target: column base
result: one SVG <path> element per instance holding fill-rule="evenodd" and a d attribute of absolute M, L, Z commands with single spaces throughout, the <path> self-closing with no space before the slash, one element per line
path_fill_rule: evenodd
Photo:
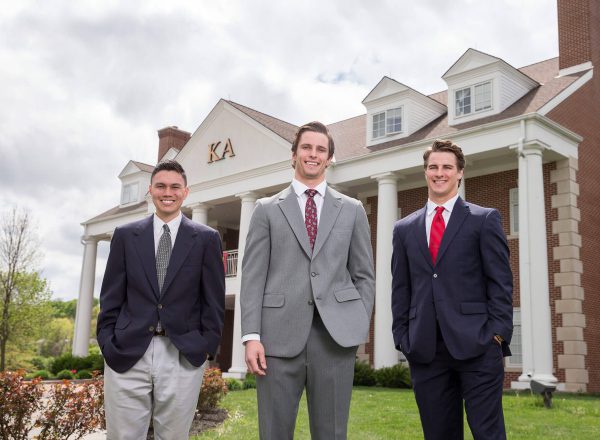
<path fill-rule="evenodd" d="M 247 368 L 243 367 L 232 367 L 227 371 L 222 374 L 223 378 L 232 378 L 242 380 L 244 379 L 247 373 Z"/>

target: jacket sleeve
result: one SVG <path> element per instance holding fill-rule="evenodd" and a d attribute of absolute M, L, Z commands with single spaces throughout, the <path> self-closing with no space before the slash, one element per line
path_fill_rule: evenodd
<path fill-rule="evenodd" d="M 111 339 L 114 334 L 114 328 L 121 309 L 126 299 L 127 282 L 126 269 L 124 240 L 123 236 L 124 232 L 120 229 L 116 227 L 110 245 L 110 249 L 100 293 L 100 312 L 97 321 L 97 339 L 101 349 L 103 349 L 106 343 Z"/>
<path fill-rule="evenodd" d="M 261 328 L 262 306 L 269 265 L 271 244 L 270 229 L 265 207 L 258 200 L 250 222 L 242 264 L 242 273 L 240 294 L 241 316 L 241 336 L 251 333 L 260 334 Z"/>
<path fill-rule="evenodd" d="M 395 345 L 397 349 L 405 352 L 409 351 L 408 341 L 409 314 L 411 298 L 411 284 L 409 264 L 403 240 L 402 227 L 399 223 L 396 223 L 393 233 L 393 249 L 391 266 L 392 278 L 392 296 L 391 300 L 392 308 L 392 329 Z"/>
<path fill-rule="evenodd" d="M 372 250 L 370 229 L 367 217 L 362 204 L 356 206 L 356 216 L 349 250 L 348 265 L 348 269 L 354 285 L 357 290 L 360 294 L 368 316 L 370 319 L 372 313 L 375 293 L 375 285 L 374 268 Z"/>
<path fill-rule="evenodd" d="M 513 308 L 512 304 L 513 280 L 509 257 L 509 250 L 502 227 L 500 214 L 494 209 L 488 213 L 482 227 L 480 242 L 480 251 L 484 275 L 486 280 L 486 290 L 489 318 L 493 332 L 503 338 L 507 344 L 511 341 L 513 327 Z"/>

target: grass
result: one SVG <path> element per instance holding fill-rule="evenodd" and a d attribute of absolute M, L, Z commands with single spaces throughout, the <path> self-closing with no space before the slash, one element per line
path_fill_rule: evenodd
<path fill-rule="evenodd" d="M 505 394 L 503 401 L 508 438 L 521 440 L 556 439 L 572 439 L 583 440 L 600 438 L 600 396 L 558 394 L 554 396 L 552 410 L 544 408 L 541 398 L 532 395 L 528 392 Z M 423 438 L 415 399 L 411 390 L 362 387 L 354 387 L 348 432 L 348 440 L 411 440 Z M 249 390 L 230 392 L 223 401 L 222 406 L 229 411 L 230 417 L 221 427 L 204 433 L 194 438 L 194 440 L 220 439 L 253 440 L 258 438 L 256 399 L 256 390 Z M 300 407 L 294 439 L 300 440 L 310 439 L 306 403 L 303 396 Z M 465 439 L 473 439 L 465 421 Z"/>

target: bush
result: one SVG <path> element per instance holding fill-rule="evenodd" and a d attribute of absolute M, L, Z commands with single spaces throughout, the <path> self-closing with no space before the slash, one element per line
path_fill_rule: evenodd
<path fill-rule="evenodd" d="M 354 377 L 353 384 L 357 386 L 375 386 L 377 382 L 376 380 L 375 371 L 367 362 L 361 361 L 356 361 L 354 368 Z"/>
<path fill-rule="evenodd" d="M 40 428 L 40 432 L 36 438 L 40 440 L 48 440 L 74 438 L 80 438 L 100 428 L 105 429 L 103 382 L 99 375 L 94 375 L 94 381 L 78 384 L 66 380 L 53 386 L 49 393 L 47 406 L 36 421 L 36 427 Z"/>
<path fill-rule="evenodd" d="M 252 374 L 246 374 L 245 378 L 243 382 L 243 388 L 244 390 L 249 389 L 255 389 L 256 387 L 256 377 Z"/>
<path fill-rule="evenodd" d="M 75 374 L 75 378 L 78 379 L 91 379 L 93 376 L 90 370 L 88 370 L 84 369 L 84 370 L 79 371 Z"/>
<path fill-rule="evenodd" d="M 243 385 L 242 381 L 233 378 L 229 378 L 225 380 L 228 390 L 229 391 L 238 391 L 243 389 Z"/>
<path fill-rule="evenodd" d="M 59 379 L 65 379 L 70 380 L 74 379 L 74 369 L 73 371 L 67 370 L 61 370 L 56 374 L 56 378 Z"/>
<path fill-rule="evenodd" d="M 66 370 L 74 370 L 78 371 L 86 369 L 89 370 L 96 370 L 103 371 L 104 367 L 104 361 L 102 355 L 98 353 L 92 353 L 85 357 L 78 357 L 68 353 L 55 358 L 51 366 L 51 370 L 53 374 L 57 374 L 59 371 Z"/>
<path fill-rule="evenodd" d="M 37 378 L 28 383 L 24 379 L 25 370 L 20 370 L 16 372 L 6 371 L 0 373 L 0 439 L 27 439 L 29 432 L 34 428 L 34 414 L 38 412 L 41 408 L 43 391 L 39 383 L 41 379 Z"/>
<path fill-rule="evenodd" d="M 197 406 L 197 410 L 206 410 L 216 408 L 221 399 L 227 394 L 228 390 L 227 386 L 219 368 L 207 368 L 205 371 L 203 381 Z"/>
<path fill-rule="evenodd" d="M 37 356 L 31 359 L 31 361 L 32 365 L 38 370 L 49 370 L 50 368 L 51 362 L 52 364 L 54 358 L 50 357 Z"/>
<path fill-rule="evenodd" d="M 375 370 L 376 385 L 381 387 L 396 388 L 411 388 L 411 384 L 409 368 L 402 364 L 396 364 L 396 365 Z"/>
<path fill-rule="evenodd" d="M 39 378 L 43 380 L 47 380 L 51 378 L 51 374 L 46 370 L 39 370 L 37 371 L 32 373 L 26 376 L 26 379 L 30 379 Z"/>

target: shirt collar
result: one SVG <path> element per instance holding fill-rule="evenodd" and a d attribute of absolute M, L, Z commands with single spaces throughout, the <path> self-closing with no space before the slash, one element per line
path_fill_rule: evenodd
<path fill-rule="evenodd" d="M 439 205 L 437 204 L 428 199 L 427 204 L 427 214 L 428 216 L 432 214 L 437 206 L 443 206 L 447 211 L 451 213 L 456 202 L 459 196 L 457 193 L 456 195 L 444 203 L 445 204 Z"/>
<path fill-rule="evenodd" d="M 309 187 L 294 178 L 292 181 L 292 186 L 294 191 L 298 197 L 301 197 Z M 318 194 L 324 197 L 327 186 L 327 183 L 324 179 L 321 183 L 314 187 Z"/>
<path fill-rule="evenodd" d="M 164 224 L 167 224 L 171 233 L 178 230 L 182 220 L 182 212 L 180 211 L 178 216 L 166 223 L 155 214 L 153 216 L 153 223 L 155 235 L 157 233 L 161 233 Z"/>

